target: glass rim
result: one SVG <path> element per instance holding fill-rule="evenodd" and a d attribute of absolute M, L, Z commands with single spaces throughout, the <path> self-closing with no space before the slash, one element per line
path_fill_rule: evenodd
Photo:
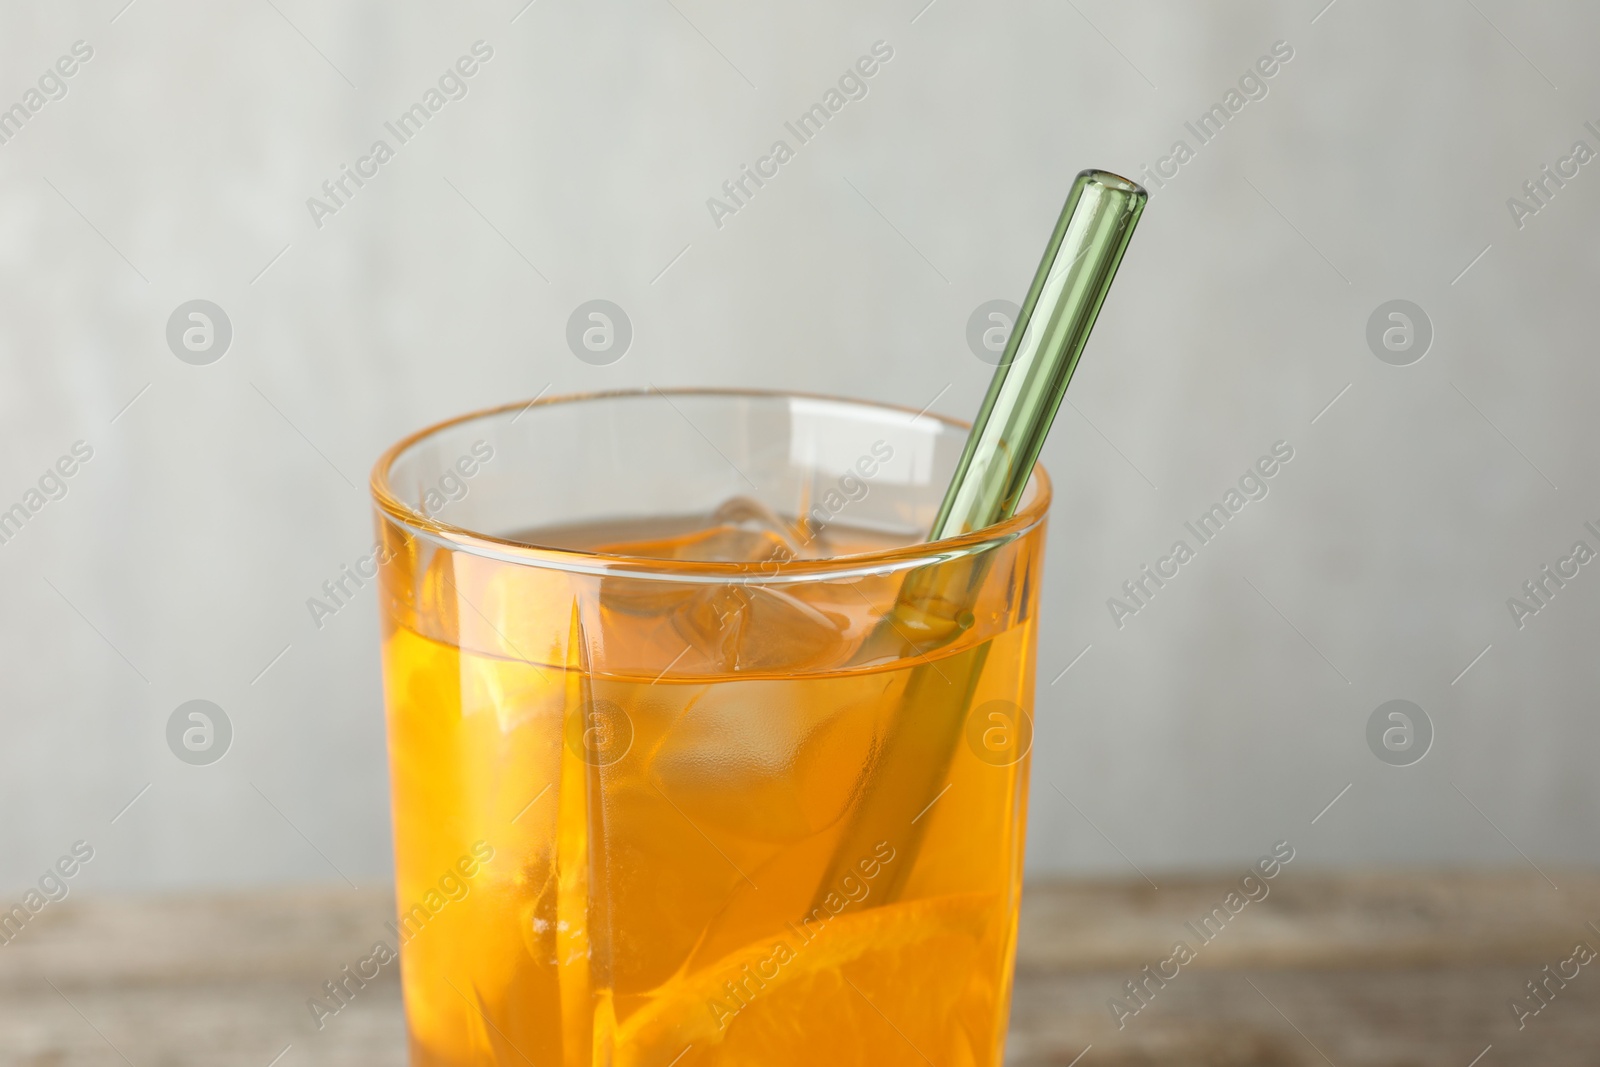
<path fill-rule="evenodd" d="M 679 387 L 664 389 L 650 387 L 561 394 L 483 408 L 436 422 L 408 435 L 386 449 L 374 463 L 368 487 L 376 508 L 412 536 L 439 546 L 506 563 L 595 575 L 671 581 L 759 584 L 858 578 L 900 571 L 995 549 L 1029 532 L 1044 520 L 1053 497 L 1050 480 L 1042 464 L 1035 463 L 1023 501 L 1014 516 L 978 530 L 932 542 L 824 558 L 761 562 L 674 560 L 532 545 L 440 521 L 405 503 L 391 488 L 388 475 L 403 453 L 445 430 L 515 410 L 527 411 L 544 406 L 652 396 L 817 400 L 928 419 L 967 432 L 971 423 L 903 405 L 799 391 L 734 388 Z"/>

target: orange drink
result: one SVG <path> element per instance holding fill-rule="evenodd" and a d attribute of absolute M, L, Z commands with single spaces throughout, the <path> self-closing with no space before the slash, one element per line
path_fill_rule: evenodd
<path fill-rule="evenodd" d="M 1002 1062 L 1020 890 L 1034 675 L 1034 624 L 1048 486 L 1039 471 L 1018 515 L 992 528 L 934 544 L 918 543 L 963 442 L 959 423 L 870 404 L 765 394 L 652 393 L 583 397 L 491 411 L 433 428 L 394 447 L 373 474 L 381 543 L 385 672 L 403 986 L 414 1067 L 928 1064 L 997 1067 Z M 910 578 L 941 595 L 906 606 Z"/>

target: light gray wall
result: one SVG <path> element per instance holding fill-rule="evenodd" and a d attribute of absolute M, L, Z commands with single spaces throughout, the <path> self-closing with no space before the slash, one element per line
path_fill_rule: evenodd
<path fill-rule="evenodd" d="M 1594 419 L 1594 269 L 1600 166 L 1587 166 L 1519 229 L 1505 201 L 1579 139 L 1600 150 L 1600 81 L 1590 55 L 1600 13 L 1581 4 L 1300 2 L 1279 4 L 898 2 L 749 6 L 698 1 L 392 4 L 98 2 L 13 6 L 0 15 L 0 104 L 9 104 L 80 38 L 95 54 L 0 152 L 0 507 L 12 505 L 78 439 L 94 456 L 0 553 L 0 885 L 20 887 L 81 837 L 97 848 L 84 884 L 123 887 L 387 878 L 389 847 L 374 603 L 369 596 L 315 630 L 304 601 L 371 542 L 364 476 L 382 447 L 439 417 L 540 392 L 709 383 L 843 393 L 971 415 L 991 370 L 967 349 L 967 317 L 984 300 L 1020 298 L 1074 172 L 1095 165 L 1138 176 L 1280 39 L 1294 56 L 1153 198 L 1044 458 L 1057 484 L 1042 632 L 1030 858 L 1033 870 L 1120 874 L 1241 865 L 1281 838 L 1318 866 L 1483 865 L 1593 866 L 1596 856 L 1595 622 L 1600 615 L 1600 567 L 1588 567 L 1519 631 L 1506 598 L 1600 522 Z M 469 88 L 319 229 L 305 202 L 479 38 L 495 49 Z M 1217 538 L 1119 630 L 1105 602 L 1280 439 L 1295 456 Z M 736 215 L 715 226 L 705 202 L 880 39 L 895 53 L 851 104 Z M 237 732 L 226 759 L 202 769 L 175 760 L 163 734 L 173 708 L 196 697 L 221 704 Z M 593 297 L 619 303 L 636 330 L 625 359 L 602 368 L 576 360 L 563 341 L 568 314 Z M 1367 718 L 1394 697 L 1420 704 L 1437 732 L 1424 761 L 1392 768 L 1368 751 Z M 1373 310 L 1398 297 L 1421 305 L 1436 333 L 1425 359 L 1404 367 L 1379 362 L 1364 337 Z M 182 364 L 163 337 L 172 310 L 199 297 L 225 308 L 235 335 L 220 363 Z"/>

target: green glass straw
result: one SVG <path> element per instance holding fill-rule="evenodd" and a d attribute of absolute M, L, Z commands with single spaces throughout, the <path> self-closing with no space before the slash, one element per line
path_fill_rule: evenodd
<path fill-rule="evenodd" d="M 929 536 L 933 541 L 980 529 L 1010 517 L 1015 511 L 1148 197 L 1146 191 L 1134 182 L 1105 171 L 1086 170 L 1077 175 L 1022 307 Z"/>
<path fill-rule="evenodd" d="M 1144 188 L 1109 171 L 1087 170 L 1076 176 L 929 535 L 934 541 L 981 529 L 1011 516 L 1017 508 L 1050 427 L 1147 200 Z M 888 726 L 870 781 L 850 825 L 844 830 L 814 901 L 818 905 L 883 841 L 905 852 L 888 866 L 867 907 L 892 901 L 912 867 L 921 836 L 920 815 L 941 790 L 990 646 L 987 642 L 912 669 L 900 710 Z M 973 625 L 970 602 L 987 569 L 988 552 L 966 567 L 953 562 L 919 568 L 907 577 L 893 607 L 863 645 L 856 662 L 927 654 L 949 643 Z"/>

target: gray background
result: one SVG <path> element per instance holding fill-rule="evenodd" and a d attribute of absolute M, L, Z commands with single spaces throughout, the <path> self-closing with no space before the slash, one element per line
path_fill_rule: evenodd
<path fill-rule="evenodd" d="M 537 393 L 655 385 L 741 385 L 851 394 L 970 416 L 991 370 L 965 344 L 967 316 L 984 300 L 1020 298 L 1074 172 L 1091 164 L 1138 176 L 1279 39 L 1295 58 L 1153 198 L 1044 457 L 1057 482 L 1041 639 L 1030 869 L 1116 876 L 1241 865 L 1286 838 L 1308 866 L 1594 866 L 1596 855 L 1595 633 L 1600 575 L 1584 571 L 1519 632 L 1505 601 L 1600 518 L 1594 435 L 1593 278 L 1600 166 L 1588 166 L 1519 231 L 1504 202 L 1600 119 L 1599 10 L 1577 4 L 1301 2 L 1279 4 L 898 2 L 751 6 L 684 1 L 421 4 L 108 0 L 9 6 L 0 18 L 0 106 L 82 38 L 96 54 L 0 154 L 0 508 L 12 504 L 79 438 L 95 456 L 0 554 L 0 886 L 22 887 L 81 837 L 98 850 L 77 884 L 106 887 L 388 879 L 389 843 L 375 609 L 371 593 L 315 630 L 304 601 L 372 541 L 364 476 L 383 446 L 433 419 Z M 1104 603 L 1279 439 L 1296 458 L 1146 609 L 1117 630 Z M 745 209 L 715 228 L 705 200 L 881 38 L 895 58 Z M 495 57 L 342 211 L 315 228 L 304 203 L 480 37 Z M 570 311 L 596 297 L 625 307 L 636 333 L 626 358 L 602 368 L 574 359 L 563 340 Z M 1380 363 L 1364 341 L 1370 312 L 1395 297 L 1421 304 L 1437 334 L 1427 358 L 1404 368 Z M 210 767 L 182 764 L 165 745 L 167 716 L 189 699 L 215 700 L 233 720 L 233 750 Z M 1423 762 L 1393 768 L 1367 749 L 1367 717 L 1395 697 L 1424 707 L 1437 737 Z M 168 314 L 197 297 L 225 308 L 235 337 L 220 363 L 191 367 L 166 348 Z"/>

